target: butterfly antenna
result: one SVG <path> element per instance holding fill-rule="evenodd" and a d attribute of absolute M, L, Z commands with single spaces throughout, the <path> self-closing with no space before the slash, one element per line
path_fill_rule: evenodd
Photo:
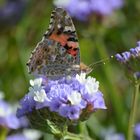
<path fill-rule="evenodd" d="M 104 66 L 107 62 L 111 61 L 109 60 L 114 58 L 114 56 L 113 55 L 109 57 L 98 61 L 89 65 L 89 67 L 93 69 L 93 67 L 98 66 L 103 64 Z"/>

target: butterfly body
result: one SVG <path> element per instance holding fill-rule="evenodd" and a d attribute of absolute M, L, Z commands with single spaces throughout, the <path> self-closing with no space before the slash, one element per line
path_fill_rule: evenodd
<path fill-rule="evenodd" d="M 52 12 L 51 16 L 49 28 L 47 32 L 44 35 L 42 39 L 37 45 L 37 46 L 34 51 L 33 51 L 28 63 L 27 63 L 29 70 L 30 73 L 41 75 L 44 75 L 51 79 L 64 76 L 70 75 L 74 75 L 81 72 L 82 70 L 82 65 L 80 65 L 80 52 L 78 40 L 74 26 L 72 20 L 65 10 L 61 8 L 57 8 Z M 85 68 L 87 67 L 84 67 L 85 71 L 86 70 Z"/>

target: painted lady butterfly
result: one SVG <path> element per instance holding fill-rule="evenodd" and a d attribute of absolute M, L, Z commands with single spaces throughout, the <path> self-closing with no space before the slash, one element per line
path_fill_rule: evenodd
<path fill-rule="evenodd" d="M 44 35 L 42 39 L 37 45 L 37 46 L 33 52 L 27 64 L 29 69 L 29 72 L 33 74 L 44 75 L 51 79 L 54 78 L 70 75 L 74 75 L 78 73 L 84 72 L 88 73 L 92 70 L 89 67 L 82 63 L 80 63 L 80 52 L 78 40 L 74 25 L 71 18 L 64 9 L 60 8 L 56 8 L 52 13 L 51 16 L 49 28 L 47 32 Z"/>

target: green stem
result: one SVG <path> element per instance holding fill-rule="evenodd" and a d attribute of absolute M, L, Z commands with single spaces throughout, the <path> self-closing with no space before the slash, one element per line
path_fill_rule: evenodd
<path fill-rule="evenodd" d="M 134 140 L 133 132 L 134 128 L 133 130 L 134 126 L 136 117 L 137 107 L 138 102 L 139 88 L 140 84 L 137 82 L 135 82 L 135 90 L 134 91 L 132 105 L 130 115 L 128 127 L 128 136 L 127 134 L 128 140 Z"/>
<path fill-rule="evenodd" d="M 86 123 L 88 122 L 80 122 L 79 125 L 79 133 L 86 135 L 88 135 L 88 133 Z"/>
<path fill-rule="evenodd" d="M 67 132 L 67 133 L 62 140 L 86 140 L 84 139 L 89 140 L 94 140 L 85 135 L 74 134 L 69 132 Z"/>
<path fill-rule="evenodd" d="M 7 129 L 3 127 L 0 127 L 0 140 L 5 140 L 7 135 Z"/>

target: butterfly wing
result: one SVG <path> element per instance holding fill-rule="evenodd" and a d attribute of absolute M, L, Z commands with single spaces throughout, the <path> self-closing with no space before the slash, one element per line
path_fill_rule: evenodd
<path fill-rule="evenodd" d="M 64 47 L 66 49 L 67 53 L 74 57 L 75 57 L 77 65 L 78 64 L 80 64 L 80 60 L 79 45 L 77 36 L 75 28 L 71 18 L 64 9 L 60 8 L 57 8 L 52 12 L 51 17 L 49 28 L 47 32 L 45 34 L 45 38 L 47 38 L 53 40 L 54 40 L 60 43 L 62 47 Z"/>
<path fill-rule="evenodd" d="M 49 28 L 47 32 L 44 35 L 42 39 L 37 45 L 37 46 L 33 52 L 27 64 L 29 69 L 30 73 L 46 75 L 47 77 L 51 77 L 51 78 L 59 76 L 72 75 L 80 72 L 80 53 L 78 41 L 74 25 L 73 24 L 72 20 L 65 10 L 61 8 L 57 8 L 52 12 L 51 16 Z"/>

